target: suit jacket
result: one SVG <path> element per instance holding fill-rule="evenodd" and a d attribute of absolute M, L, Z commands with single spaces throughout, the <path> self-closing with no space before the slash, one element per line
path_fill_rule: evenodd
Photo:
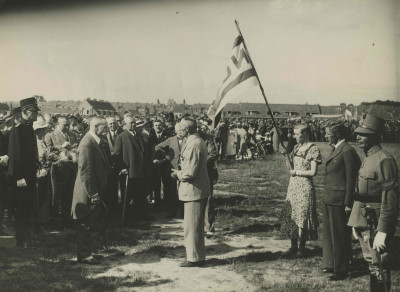
<path fill-rule="evenodd" d="M 0 133 L 0 156 L 8 155 L 8 142 L 6 137 L 1 131 Z M 5 192 L 5 179 L 7 167 L 0 166 L 0 191 L 1 193 Z M 3 194 L 0 194 L 0 198 L 2 195 Z"/>
<path fill-rule="evenodd" d="M 9 162 L 7 175 L 15 180 L 15 181 L 23 178 L 28 185 L 36 184 L 36 175 L 38 162 L 37 141 L 32 127 L 32 123 L 22 119 L 22 122 L 18 125 L 13 127 L 10 133 L 8 151 L 9 149 Z"/>
<path fill-rule="evenodd" d="M 78 164 L 78 170 L 74 188 L 72 207 L 71 213 L 72 213 L 74 219 L 83 219 L 82 215 L 76 214 L 75 210 L 78 203 L 82 203 L 87 206 L 90 206 L 90 198 L 97 194 L 103 197 L 107 182 L 108 177 L 110 170 L 110 163 L 108 157 L 104 154 L 99 145 L 90 133 L 87 133 L 82 139 L 78 148 L 79 153 Z"/>
<path fill-rule="evenodd" d="M 169 138 L 155 146 L 156 158 L 159 159 L 167 159 L 170 163 L 173 169 L 179 169 L 181 150 L 184 145 L 185 139 L 185 138 L 182 140 L 181 145 L 178 141 L 178 136 L 174 136 Z"/>
<path fill-rule="evenodd" d="M 198 134 L 193 134 L 188 137 L 184 146 L 182 149 L 181 158 L 181 170 L 177 172 L 178 179 L 180 180 L 179 191 L 179 199 L 182 201 L 194 201 L 206 198 L 211 195 L 210 185 L 207 168 L 207 147 L 203 139 L 200 138 Z"/>
<path fill-rule="evenodd" d="M 117 166 L 119 170 L 128 169 L 129 178 L 141 178 L 150 177 L 151 173 L 150 150 L 148 145 L 143 138 L 142 134 L 136 131 L 134 137 L 129 131 L 125 130 L 124 132 L 117 136 L 113 149 L 112 154 Z"/>
<path fill-rule="evenodd" d="M 116 132 L 116 137 L 115 135 L 114 139 L 112 138 L 110 130 L 107 134 L 107 139 L 110 150 L 111 151 L 112 151 L 114 147 L 115 141 L 117 138 L 117 136 L 123 132 L 123 129 L 122 128 L 118 128 Z"/>
<path fill-rule="evenodd" d="M 357 178 L 357 174 L 361 164 L 360 158 L 354 149 L 347 142 L 342 142 L 331 154 L 328 158 L 325 164 L 325 178 L 323 200 L 325 204 L 335 206 L 345 206 L 352 207 L 354 202 L 353 195 Z"/>
<path fill-rule="evenodd" d="M 55 148 L 59 150 L 65 142 L 70 142 L 71 146 L 72 144 L 76 144 L 79 142 L 77 137 L 76 134 L 71 131 L 68 131 L 64 134 L 68 137 L 68 141 L 61 132 L 56 128 L 52 133 L 50 133 L 46 134 L 45 138 L 45 142 L 46 146 L 50 149 L 54 149 Z"/>

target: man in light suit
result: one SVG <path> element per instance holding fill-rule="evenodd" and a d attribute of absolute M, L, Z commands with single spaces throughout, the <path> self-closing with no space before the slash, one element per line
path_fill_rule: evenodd
<path fill-rule="evenodd" d="M 330 124 L 326 129 L 326 138 L 333 149 L 325 164 L 325 177 L 323 201 L 324 202 L 323 239 L 323 264 L 324 272 L 333 274 L 328 278 L 332 281 L 342 280 L 347 277 L 348 265 L 351 255 L 351 229 L 347 225 L 348 218 L 354 201 L 353 194 L 357 176 L 361 163 L 360 159 L 353 147 L 345 142 L 346 129 L 343 123 L 338 122 Z"/>
<path fill-rule="evenodd" d="M 90 244 L 90 233 L 96 226 L 99 222 L 102 211 L 101 208 L 101 201 L 107 187 L 107 181 L 110 171 L 109 150 L 106 142 L 102 141 L 107 132 L 107 125 L 104 119 L 94 116 L 90 123 L 90 131 L 84 136 L 79 145 L 78 171 L 74 188 L 71 213 L 74 219 L 78 220 L 79 228 L 77 235 L 77 260 L 84 263 L 88 261 L 87 257 L 91 255 Z"/>
<path fill-rule="evenodd" d="M 178 199 L 177 180 L 170 176 L 171 172 L 171 169 L 175 169 L 180 170 L 180 160 L 181 150 L 184 145 L 186 139 L 182 130 L 181 124 L 177 123 L 175 126 L 175 131 L 176 135 L 171 137 L 160 143 L 156 145 L 155 150 L 156 156 L 153 163 L 167 164 L 165 168 L 169 171 L 169 175 L 170 181 L 169 183 L 171 188 L 170 191 L 165 198 L 167 202 L 167 206 L 169 213 L 169 217 L 173 217 L 176 216 L 176 212 L 179 210 L 183 219 L 183 204 Z"/>
<path fill-rule="evenodd" d="M 60 210 L 63 227 L 67 227 L 71 224 L 70 215 L 70 211 L 73 193 L 73 187 L 76 175 L 76 163 L 69 161 L 63 161 L 61 164 L 53 165 L 51 169 L 51 173 L 53 193 L 52 204 L 53 209 L 52 211 L 53 215 L 58 216 Z M 77 146 L 78 140 L 76 134 L 69 130 L 70 120 L 65 116 L 58 117 L 56 128 L 52 133 L 48 133 L 45 137 L 44 140 L 47 147 L 51 151 L 61 151 L 59 152 L 67 151 L 72 148 Z"/>
<path fill-rule="evenodd" d="M 125 127 L 125 131 L 119 135 L 118 135 L 113 148 L 113 156 L 121 173 L 128 176 L 127 202 L 133 201 L 133 207 L 131 211 L 127 213 L 128 216 L 141 218 L 142 219 L 148 219 L 147 214 L 147 207 L 146 196 L 149 192 L 150 188 L 151 173 L 150 150 L 147 143 L 143 138 L 142 134 L 136 129 L 136 121 L 134 117 L 130 115 L 124 115 Z"/>
<path fill-rule="evenodd" d="M 202 266 L 205 261 L 204 223 L 207 199 L 210 195 L 210 185 L 207 170 L 207 146 L 197 133 L 197 121 L 189 117 L 182 118 L 181 124 L 186 141 L 181 154 L 181 170 L 173 169 L 171 176 L 180 180 L 179 191 L 179 199 L 184 202 L 184 227 L 186 254 L 186 260 L 179 266 L 184 267 L 191 267 Z"/>

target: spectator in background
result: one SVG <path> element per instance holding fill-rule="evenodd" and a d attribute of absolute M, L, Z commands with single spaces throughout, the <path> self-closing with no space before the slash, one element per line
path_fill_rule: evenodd
<path fill-rule="evenodd" d="M 155 153 L 155 147 L 170 137 L 164 130 L 164 124 L 159 120 L 155 120 L 153 123 L 153 128 L 150 132 L 149 137 L 149 145 L 152 156 L 151 160 L 152 162 L 152 179 L 151 183 L 154 197 L 155 206 L 158 211 L 161 207 L 161 184 L 162 182 L 164 196 L 169 197 L 171 190 L 170 181 L 171 183 L 170 175 L 170 171 L 167 167 L 167 163 L 161 163 L 160 164 L 161 160 L 157 159 Z"/>
<path fill-rule="evenodd" d="M 150 149 L 141 132 L 136 129 L 136 119 L 131 115 L 125 115 L 124 118 L 125 128 L 124 132 L 118 135 L 114 145 L 112 154 L 117 164 L 118 168 L 123 175 L 128 175 L 128 187 L 127 191 L 128 197 L 122 199 L 127 200 L 127 209 L 128 207 L 128 203 L 131 203 L 127 215 L 132 218 L 135 217 L 141 219 L 149 219 L 147 212 L 147 206 L 146 197 L 151 187 L 151 164 Z"/>
<path fill-rule="evenodd" d="M 60 157 L 60 162 L 52 165 L 51 173 L 53 193 L 52 208 L 53 208 L 52 215 L 57 217 L 61 214 L 61 226 L 65 228 L 71 225 L 70 211 L 71 207 L 73 193 L 73 189 L 77 168 L 77 162 L 76 157 L 73 157 L 69 154 L 76 149 L 79 141 L 76 135 L 69 130 L 70 122 L 66 116 L 59 116 L 57 120 L 57 124 L 54 132 L 47 134 L 44 140 L 49 151 L 59 153 Z"/>

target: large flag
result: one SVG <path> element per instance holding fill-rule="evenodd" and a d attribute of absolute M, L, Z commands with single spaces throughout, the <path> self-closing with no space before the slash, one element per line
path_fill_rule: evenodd
<path fill-rule="evenodd" d="M 240 34 L 235 40 L 233 45 L 232 56 L 228 59 L 227 75 L 223 81 L 217 93 L 216 99 L 213 102 L 209 109 L 207 115 L 213 120 L 214 128 L 218 123 L 221 116 L 221 112 L 225 105 L 251 87 L 259 85 L 255 70 L 251 64 L 250 60 L 244 46 L 243 39 Z"/>

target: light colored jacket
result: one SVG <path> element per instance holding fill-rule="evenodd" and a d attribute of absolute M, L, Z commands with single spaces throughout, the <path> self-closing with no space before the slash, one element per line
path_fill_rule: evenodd
<path fill-rule="evenodd" d="M 187 138 L 186 142 L 181 151 L 181 170 L 176 173 L 180 182 L 179 191 L 179 200 L 184 201 L 194 201 L 206 198 L 211 195 L 210 189 L 210 185 L 207 170 L 207 147 L 204 141 L 200 138 L 198 134 L 192 134 Z"/>

